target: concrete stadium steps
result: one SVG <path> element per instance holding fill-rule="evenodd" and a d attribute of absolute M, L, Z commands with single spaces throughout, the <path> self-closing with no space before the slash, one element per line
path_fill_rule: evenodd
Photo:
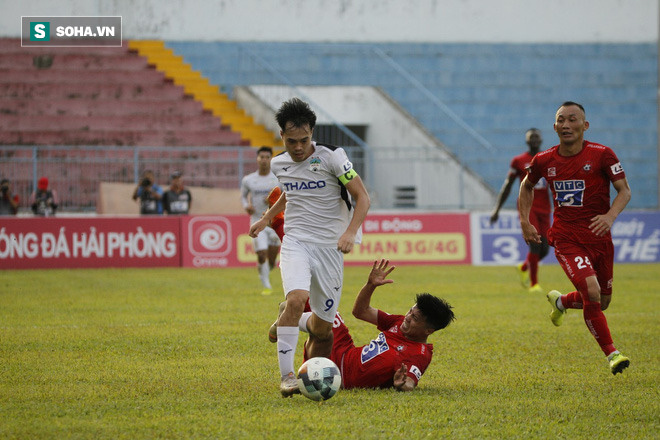
<path fill-rule="evenodd" d="M 182 87 L 167 83 L 149 84 L 78 84 L 40 83 L 36 84 L 12 83 L 1 82 L 0 87 L 0 99 L 18 99 L 33 100 L 64 99 L 74 101 L 115 100 L 129 106 L 133 104 L 127 101 L 148 100 L 156 100 L 169 101 L 175 105 L 183 100 L 186 96 Z"/>
<path fill-rule="evenodd" d="M 21 48 L 19 39 L 0 39 L 0 115 L 0 143 L 23 145 L 92 145 L 191 146 L 250 145 L 248 141 L 211 111 L 206 109 L 180 86 L 150 65 L 147 59 L 130 50 L 126 41 L 120 48 L 87 48 L 83 47 L 53 48 Z"/>
<path fill-rule="evenodd" d="M 0 70 L 0 77 L 4 82 L 28 84 L 36 83 L 79 84 L 100 84 L 106 82 L 114 84 L 138 84 L 142 83 L 151 84 L 161 83 L 165 81 L 165 77 L 163 73 L 155 70 L 148 69 L 140 71 L 94 70 L 96 71 L 82 70 L 69 71 L 67 70 L 56 70 L 44 69 L 38 70 L 34 68 L 30 69 L 5 68 Z"/>
<path fill-rule="evenodd" d="M 93 53 L 85 54 L 77 54 L 73 53 L 65 54 L 61 54 L 51 51 L 50 53 L 41 55 L 23 52 L 18 53 L 3 54 L 0 58 L 0 69 L 14 69 L 18 68 L 29 69 L 39 66 L 39 62 L 48 64 L 47 70 L 65 70 L 69 71 L 90 70 L 102 70 L 141 71 L 148 68 L 148 63 L 143 57 L 135 56 L 127 57 L 125 53 L 120 53 L 108 55 L 98 55 Z"/>
<path fill-rule="evenodd" d="M 25 131 L 38 130 L 69 130 L 74 131 L 87 130 L 91 131 L 100 130 L 126 130 L 130 131 L 169 130 L 177 129 L 199 131 L 210 131 L 214 130 L 221 131 L 223 127 L 219 119 L 207 114 L 193 116 L 173 115 L 134 114 L 81 116 L 80 115 L 4 115 L 0 120 L 0 130 L 18 130 Z"/>
<path fill-rule="evenodd" d="M 512 157 L 525 150 L 524 131 L 532 126 L 543 130 L 545 148 L 557 143 L 552 127 L 554 111 L 562 101 L 573 100 L 585 104 L 591 125 L 586 138 L 613 147 L 624 165 L 632 187 L 649 189 L 635 194 L 629 206 L 637 208 L 657 206 L 657 170 L 638 166 L 632 150 L 642 150 L 651 163 L 657 163 L 657 119 L 658 57 L 657 44 L 590 43 L 578 44 L 372 43 L 200 42 L 188 41 L 167 41 L 167 45 L 205 76 L 227 89 L 255 84 L 282 85 L 282 76 L 295 85 L 372 86 L 380 88 L 449 148 L 462 163 L 484 178 L 495 192 L 500 188 Z M 485 148 L 429 99 L 429 95 L 434 97 L 492 145 L 492 149 Z M 410 77 L 403 75 L 384 59 L 383 54 L 405 71 Z M 276 70 L 277 76 L 263 67 L 265 62 Z M 410 79 L 420 82 L 424 90 L 416 89 Z M 509 197 L 507 207 L 515 208 L 515 198 Z"/>
<path fill-rule="evenodd" d="M 126 102 L 115 99 L 97 99 L 93 100 L 77 99 L 67 99 L 31 100 L 12 98 L 0 99 L 0 114 L 9 115 L 53 116 L 58 115 L 81 116 L 95 116 L 150 115 L 154 113 L 163 116 L 175 115 L 192 116 L 197 116 L 205 112 L 200 102 L 192 99 L 185 99 L 172 102 L 168 100 L 156 100 L 150 99 L 134 100 L 128 106 Z"/>
<path fill-rule="evenodd" d="M 185 92 L 201 102 L 204 108 L 219 118 L 233 130 L 241 133 L 243 137 L 253 146 L 270 145 L 277 145 L 279 141 L 276 135 L 268 130 L 262 125 L 255 123 L 254 119 L 250 116 L 225 94 L 221 92 L 219 87 L 214 85 L 197 70 L 193 70 L 190 64 L 184 62 L 184 57 L 175 54 L 173 50 L 165 46 L 164 42 L 156 40 L 129 41 L 130 49 L 146 57 L 149 63 L 164 74 L 166 78 L 183 87 Z"/>
<path fill-rule="evenodd" d="M 140 130 L 136 131 L 116 130 L 0 130 L 0 144 L 7 145 L 78 145 L 139 146 L 249 146 L 248 142 L 238 133 L 226 130 L 211 131 L 179 130 Z"/>

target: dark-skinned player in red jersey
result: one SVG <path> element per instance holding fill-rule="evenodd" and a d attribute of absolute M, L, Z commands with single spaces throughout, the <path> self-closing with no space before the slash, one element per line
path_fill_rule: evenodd
<path fill-rule="evenodd" d="M 541 239 L 536 229 L 529 221 L 529 215 L 533 201 L 535 184 L 542 178 L 546 179 L 554 197 L 554 220 L 548 235 L 549 243 L 554 247 L 556 258 L 577 290 L 563 295 L 554 290 L 546 294 L 552 308 L 550 317 L 553 325 L 560 326 L 567 309 L 582 309 L 585 323 L 608 360 L 612 374 L 620 373 L 630 365 L 630 360 L 615 348 L 604 312 L 608 308 L 612 295 L 614 249 L 610 230 L 615 220 L 631 199 L 631 191 L 623 169 L 616 155 L 609 147 L 584 140 L 584 133 L 589 127 L 583 106 L 570 100 L 562 104 L 556 112 L 554 128 L 559 138 L 559 144 L 535 156 L 520 187 L 519 200 L 520 221 L 525 241 L 529 243 L 540 243 Z M 618 194 L 610 205 L 610 182 Z"/>
<path fill-rule="evenodd" d="M 535 187 L 533 204 L 530 213 L 530 221 L 535 227 L 541 238 L 541 244 L 531 243 L 525 261 L 517 265 L 520 280 L 524 287 L 528 287 L 529 293 L 542 293 L 543 290 L 538 282 L 538 264 L 548 254 L 549 246 L 547 240 L 547 232 L 550 226 L 551 203 L 546 180 L 541 178 Z M 495 223 L 499 217 L 499 211 L 507 199 L 517 178 L 523 180 L 527 173 L 527 169 L 532 159 L 539 151 L 543 140 L 540 130 L 531 127 L 525 134 L 525 139 L 529 150 L 514 157 L 511 162 L 508 174 L 498 196 L 496 206 L 490 218 L 490 224 Z"/>
<path fill-rule="evenodd" d="M 371 306 L 371 298 L 377 287 L 394 282 L 387 278 L 396 267 L 389 265 L 389 260 L 379 260 L 374 262 L 367 281 L 356 297 L 352 313 L 357 318 L 375 325 L 381 332 L 368 345 L 356 346 L 341 316 L 337 312 L 333 325 L 333 333 L 334 337 L 331 358 L 339 367 L 342 375 L 342 387 L 346 389 L 355 388 L 393 388 L 399 391 L 412 391 L 429 365 L 433 355 L 433 344 L 428 343 L 428 337 L 436 331 L 447 327 L 455 318 L 452 308 L 446 301 L 426 293 L 417 294 L 415 303 L 405 315 L 392 315 Z M 299 322 L 299 329 L 306 331 L 306 321 L 311 314 L 308 307 Z M 276 323 L 269 329 L 269 338 L 273 343 L 277 340 Z"/>

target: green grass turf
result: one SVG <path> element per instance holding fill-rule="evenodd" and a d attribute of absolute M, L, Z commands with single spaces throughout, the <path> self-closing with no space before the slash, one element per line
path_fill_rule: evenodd
<path fill-rule="evenodd" d="M 400 393 L 390 390 L 344 390 L 322 405 L 299 396 L 281 399 L 275 346 L 267 341 L 267 330 L 276 315 L 281 289 L 271 296 L 261 296 L 256 269 L 137 269 L 0 271 L 0 438 L 35 439 L 89 438 L 97 439 L 206 438 L 318 439 L 323 438 L 521 438 L 575 439 L 616 438 L 656 438 L 660 429 L 660 300 L 660 265 L 616 265 L 613 303 L 606 313 L 616 346 L 632 360 L 630 369 L 613 377 L 604 357 L 583 322 L 580 311 L 569 311 L 562 327 L 554 328 L 548 318 L 550 308 L 543 295 L 530 295 L 518 283 L 513 267 L 430 266 L 401 266 L 392 274 L 395 284 L 379 288 L 371 304 L 389 312 L 405 313 L 418 292 L 427 291 L 446 298 L 455 308 L 457 322 L 430 337 L 436 348 L 433 361 L 414 393 Z M 340 309 L 357 343 L 364 344 L 377 335 L 377 329 L 350 316 L 353 301 L 370 268 L 348 267 L 345 274 L 344 294 Z M 541 266 L 540 285 L 566 292 L 571 287 L 558 266 Z"/>

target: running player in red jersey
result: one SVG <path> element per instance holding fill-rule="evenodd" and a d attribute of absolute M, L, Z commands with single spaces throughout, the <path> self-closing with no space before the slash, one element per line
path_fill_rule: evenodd
<path fill-rule="evenodd" d="M 426 293 L 416 295 L 416 302 L 405 315 L 391 315 L 371 306 L 371 298 L 376 288 L 394 282 L 387 278 L 396 266 L 389 267 L 389 260 L 375 261 L 366 283 L 356 297 L 352 313 L 357 318 L 375 325 L 381 331 L 378 336 L 367 345 L 356 346 L 341 316 L 337 312 L 333 325 L 333 333 L 334 337 L 331 358 L 340 368 L 343 388 L 394 388 L 400 391 L 412 391 L 430 363 L 433 355 L 433 344 L 428 343 L 427 338 L 436 331 L 447 327 L 455 318 L 452 308 L 446 301 Z M 306 323 L 311 313 L 308 305 L 299 322 L 299 329 L 306 331 Z M 273 343 L 277 340 L 276 323 L 269 329 L 269 338 Z"/>
<path fill-rule="evenodd" d="M 630 360 L 615 349 L 604 312 L 610 304 L 612 293 L 614 250 L 610 230 L 616 218 L 623 210 L 631 198 L 631 192 L 623 169 L 615 153 L 608 147 L 584 140 L 584 133 L 589 127 L 583 106 L 575 102 L 567 101 L 560 106 L 556 114 L 554 128 L 559 137 L 560 144 L 538 154 L 532 160 L 527 177 L 522 182 L 519 195 L 520 220 L 524 238 L 529 243 L 541 243 L 541 237 L 529 219 L 534 193 L 534 185 L 542 178 L 546 179 L 553 193 L 555 211 L 553 225 L 549 232 L 549 242 L 555 249 L 555 254 L 566 274 L 577 290 L 563 295 L 553 289 L 546 296 L 552 307 L 551 318 L 554 325 L 560 326 L 567 308 L 582 309 L 585 323 L 609 361 L 611 372 L 616 375 L 629 366 Z M 610 181 L 617 193 L 610 206 Z"/>
<path fill-rule="evenodd" d="M 551 204 L 546 181 L 542 177 L 534 188 L 534 199 L 530 214 L 530 221 L 535 227 L 541 238 L 541 244 L 529 243 L 529 251 L 524 262 L 518 264 L 517 268 L 522 285 L 529 288 L 530 293 L 542 293 L 542 289 L 538 282 L 538 264 L 548 253 L 549 248 L 547 238 L 547 232 L 550 226 Z M 533 157 L 538 153 L 543 140 L 539 129 L 530 128 L 525 135 L 528 151 L 514 157 L 510 164 L 510 169 L 498 196 L 496 206 L 490 218 L 490 224 L 495 223 L 499 217 L 499 211 L 507 199 L 516 180 L 522 181 L 527 174 L 527 169 Z"/>

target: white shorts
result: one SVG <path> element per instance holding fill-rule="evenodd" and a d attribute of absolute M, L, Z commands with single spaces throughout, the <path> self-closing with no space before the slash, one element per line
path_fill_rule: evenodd
<path fill-rule="evenodd" d="M 310 305 L 312 312 L 325 321 L 333 322 L 338 308 L 342 290 L 344 257 L 342 252 L 332 247 L 318 247 L 308 243 L 302 243 L 285 234 L 280 254 L 280 268 L 285 295 L 294 290 L 304 290 L 310 293 Z"/>
<path fill-rule="evenodd" d="M 253 248 L 255 252 L 260 251 L 267 250 L 271 246 L 280 246 L 280 242 L 279 238 L 276 233 L 272 228 L 267 226 L 259 233 L 257 237 L 252 239 L 253 241 Z"/>

